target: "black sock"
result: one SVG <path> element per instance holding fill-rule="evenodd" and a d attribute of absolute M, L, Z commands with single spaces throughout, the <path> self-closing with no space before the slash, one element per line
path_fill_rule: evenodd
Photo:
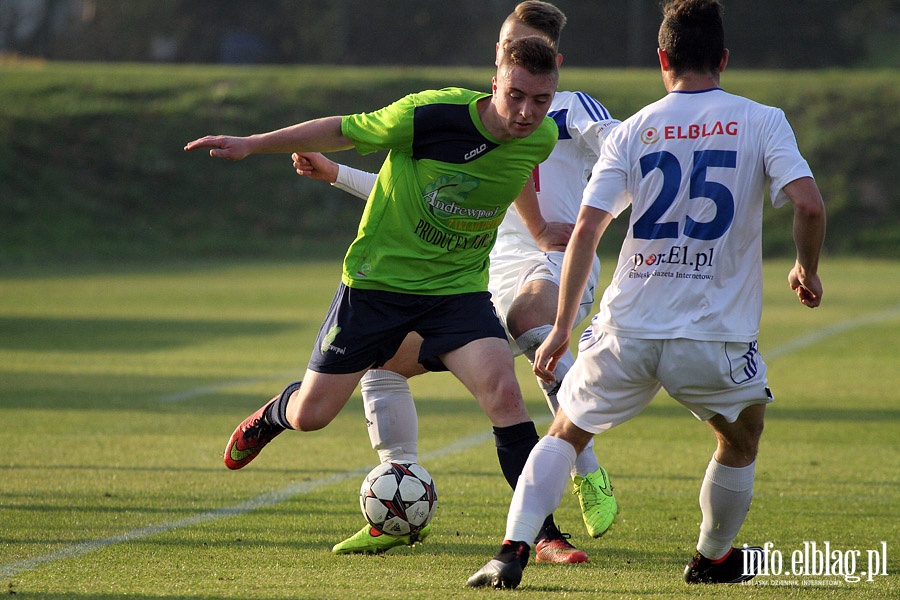
<path fill-rule="evenodd" d="M 558 534 L 558 529 L 556 525 L 552 513 L 546 517 L 546 518 L 538 535 L 538 540 L 548 537 L 553 538 L 557 536 L 553 534 Z"/>
<path fill-rule="evenodd" d="M 537 444 L 539 438 L 533 421 L 526 422 L 506 427 L 493 427 L 497 452 L 502 472 L 511 488 L 515 489 L 518 478 L 522 471 L 532 448 Z"/>
<path fill-rule="evenodd" d="M 274 426 L 280 427 L 284 429 L 293 429 L 285 416 L 289 400 L 292 393 L 301 387 L 301 381 L 296 381 L 287 386 L 276 400 L 269 405 L 264 412 L 263 416 L 266 422 Z"/>
<path fill-rule="evenodd" d="M 494 558 L 504 563 L 509 563 L 514 560 L 518 560 L 523 569 L 526 566 L 529 558 L 530 548 L 528 544 L 524 542 L 507 540 L 502 544 L 500 549 Z"/>

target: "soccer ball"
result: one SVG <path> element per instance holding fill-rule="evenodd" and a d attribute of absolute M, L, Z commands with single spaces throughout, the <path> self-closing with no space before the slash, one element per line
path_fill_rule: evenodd
<path fill-rule="evenodd" d="M 385 462 L 374 468 L 365 478 L 360 489 L 360 504 L 363 515 L 375 529 L 387 535 L 396 536 L 416 535 L 432 520 L 437 507 L 437 496 L 434 481 L 427 471 L 417 463 L 407 462 Z"/>

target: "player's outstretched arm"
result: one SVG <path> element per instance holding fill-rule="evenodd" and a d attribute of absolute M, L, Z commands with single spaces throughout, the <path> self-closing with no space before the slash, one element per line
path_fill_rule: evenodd
<path fill-rule="evenodd" d="M 785 185 L 784 189 L 794 208 L 793 235 L 797 253 L 795 264 L 788 276 L 789 285 L 803 305 L 813 308 L 820 306 L 823 291 L 822 284 L 818 275 L 818 267 L 819 257 L 824 240 L 826 224 L 826 214 L 823 200 L 815 181 L 809 177 L 803 177 Z"/>
<path fill-rule="evenodd" d="M 311 151 L 325 152 L 350 149 L 354 146 L 351 141 L 343 135 L 341 128 L 341 116 L 335 116 L 312 120 L 270 132 L 243 137 L 217 135 L 200 138 L 185 145 L 184 150 L 189 151 L 200 149 L 209 149 L 210 157 L 240 160 L 251 154 L 260 153 L 285 153 Z"/>
<path fill-rule="evenodd" d="M 216 158 L 223 158 L 236 161 L 241 160 L 253 152 L 252 145 L 248 137 L 242 137 L 219 135 L 215 136 L 206 136 L 193 141 L 185 145 L 184 150 L 189 151 L 200 149 L 209 149 L 210 156 Z"/>

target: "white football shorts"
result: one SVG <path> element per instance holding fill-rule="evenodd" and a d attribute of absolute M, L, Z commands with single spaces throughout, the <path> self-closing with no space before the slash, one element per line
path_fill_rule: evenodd
<path fill-rule="evenodd" d="M 715 342 L 684 339 L 658 340 L 619 337 L 589 328 L 581 337 L 576 361 L 564 379 L 557 395 L 560 405 L 571 421 L 581 429 L 596 434 L 620 424 L 639 414 L 662 389 L 693 413 L 696 418 L 705 421 L 719 413 L 732 424 L 746 407 L 774 401 L 767 380 L 767 367 L 758 351 L 756 342 Z"/>
<path fill-rule="evenodd" d="M 547 280 L 559 287 L 564 252 L 544 252 L 498 243 L 490 257 L 489 290 L 492 295 L 492 300 L 502 324 L 506 328 L 507 316 L 514 300 L 527 283 L 537 280 Z M 599 259 L 595 259 L 593 267 L 583 294 L 575 323 L 579 323 L 592 314 L 595 290 L 598 281 L 600 269 Z M 514 354 L 518 356 L 522 352 L 511 342 Z"/>

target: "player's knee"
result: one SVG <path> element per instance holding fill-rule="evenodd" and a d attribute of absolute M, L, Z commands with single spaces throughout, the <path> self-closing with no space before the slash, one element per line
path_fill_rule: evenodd
<path fill-rule="evenodd" d="M 759 444 L 764 427 L 763 412 L 759 407 L 747 407 L 734 423 L 729 423 L 721 416 L 714 417 L 710 422 L 716 434 L 718 442 L 717 459 L 727 466 L 736 467 L 747 466 L 755 460 L 758 452 Z"/>
<path fill-rule="evenodd" d="M 731 435 L 723 436 L 720 440 L 720 447 L 729 457 L 730 466 L 745 466 L 751 463 L 756 459 L 763 427 L 762 422 L 742 429 L 738 432 L 731 432 Z"/>
<path fill-rule="evenodd" d="M 752 423 L 748 426 L 747 437 L 752 443 L 758 446 L 758 444 L 764 430 L 764 423 L 761 419 L 757 422 Z"/>
<path fill-rule="evenodd" d="M 553 322 L 553 318 L 548 319 L 547 315 L 543 314 L 532 305 L 524 303 L 518 304 L 514 303 L 506 318 L 507 326 L 509 332 L 515 339 L 533 329 Z"/>
<path fill-rule="evenodd" d="M 385 370 L 390 371 L 407 379 L 428 372 L 426 368 L 416 361 L 398 360 L 393 358 L 382 367 Z"/>
<path fill-rule="evenodd" d="M 520 390 L 516 382 L 510 385 L 498 385 L 491 392 L 487 393 L 481 403 L 487 415 L 494 426 L 505 426 L 529 419 Z"/>
<path fill-rule="evenodd" d="M 289 423 L 294 430 L 306 432 L 315 431 L 322 429 L 329 424 L 332 419 L 317 411 L 306 408 L 301 408 L 300 410 L 292 411 L 289 406 L 286 416 Z"/>
<path fill-rule="evenodd" d="M 737 436 L 740 444 L 755 452 L 764 430 L 764 405 L 757 405 L 748 408 L 743 411 L 735 424 L 737 427 Z"/>

